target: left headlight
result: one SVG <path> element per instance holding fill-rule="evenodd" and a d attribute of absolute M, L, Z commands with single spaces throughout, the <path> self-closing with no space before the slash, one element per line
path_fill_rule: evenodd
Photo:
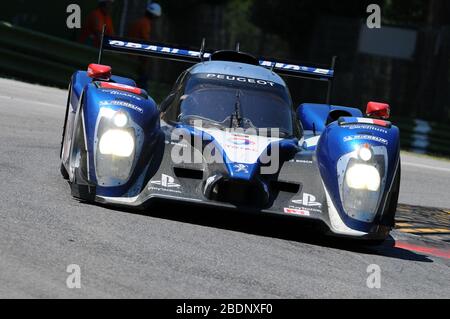
<path fill-rule="evenodd" d="M 105 132 L 100 139 L 99 146 L 99 150 L 102 155 L 110 155 L 120 157 L 130 157 L 133 153 L 135 148 L 135 144 L 134 139 L 131 134 L 127 131 L 116 129 L 112 129 Z"/>

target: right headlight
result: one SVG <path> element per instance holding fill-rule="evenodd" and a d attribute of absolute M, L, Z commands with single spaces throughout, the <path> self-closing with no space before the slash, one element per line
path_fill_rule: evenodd
<path fill-rule="evenodd" d="M 354 164 L 349 167 L 347 171 L 345 180 L 346 186 L 351 189 L 358 190 L 364 190 L 368 191 L 375 192 L 379 191 L 381 183 L 381 179 L 380 174 L 376 167 L 372 165 L 368 164 Z"/>
<path fill-rule="evenodd" d="M 110 109 L 102 108 L 98 119 L 97 132 L 95 164 L 98 184 L 105 187 L 116 187 L 125 184 L 130 178 L 140 144 L 136 133 L 137 127 L 125 111 L 114 111 Z"/>
<path fill-rule="evenodd" d="M 128 131 L 117 129 L 112 129 L 105 132 L 100 139 L 99 146 L 99 150 L 102 155 L 110 155 L 118 157 L 129 157 L 133 154 L 135 146 L 134 138 Z"/>

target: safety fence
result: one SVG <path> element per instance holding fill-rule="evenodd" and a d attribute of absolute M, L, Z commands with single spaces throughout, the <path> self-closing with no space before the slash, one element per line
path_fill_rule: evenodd
<path fill-rule="evenodd" d="M 75 70 L 86 69 L 88 64 L 97 61 L 98 50 L 96 49 L 23 28 L 13 26 L 5 22 L 0 22 L 0 76 L 10 76 L 33 82 L 60 87 L 67 87 L 70 76 Z M 450 125 L 439 124 L 418 120 L 397 118 L 392 121 L 400 128 L 402 148 L 416 152 L 437 154 L 450 156 Z M 118 55 L 105 55 L 104 63 L 112 66 L 115 74 L 128 77 L 135 78 L 138 65 L 138 61 L 132 58 Z M 154 91 L 167 91 L 166 87 L 159 87 L 164 84 L 155 84 Z"/>
<path fill-rule="evenodd" d="M 87 69 L 87 65 L 97 61 L 98 57 L 98 49 L 93 48 L 76 43 L 64 40 L 27 29 L 14 26 L 6 22 L 0 22 L 0 75 L 10 76 L 38 83 L 60 87 L 67 87 L 71 75 L 74 71 Z M 112 66 L 114 73 L 130 77 L 135 77 L 137 69 L 137 60 L 115 55 L 105 55 L 104 59 L 104 63 Z"/>
<path fill-rule="evenodd" d="M 444 155 L 449 156 L 450 154 L 450 125 L 441 124 L 414 119 L 394 119 L 392 122 L 400 128 L 401 136 L 401 143 L 402 149 L 408 150 L 419 153 L 428 154 Z"/>

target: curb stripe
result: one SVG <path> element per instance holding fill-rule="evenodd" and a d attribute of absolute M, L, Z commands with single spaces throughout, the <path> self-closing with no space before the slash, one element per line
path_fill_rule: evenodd
<path fill-rule="evenodd" d="M 450 229 L 438 228 L 410 228 L 406 229 L 404 228 L 399 231 L 406 233 L 432 233 L 441 234 L 446 233 L 450 234 Z"/>
<path fill-rule="evenodd" d="M 443 249 L 428 247 L 421 246 L 415 245 L 400 241 L 396 241 L 394 247 L 397 248 L 422 253 L 433 256 L 438 257 L 450 259 L 450 249 Z"/>

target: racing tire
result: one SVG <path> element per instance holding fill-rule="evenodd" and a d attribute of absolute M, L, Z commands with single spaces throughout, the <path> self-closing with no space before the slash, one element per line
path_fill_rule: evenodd
<path fill-rule="evenodd" d="M 397 208 L 400 189 L 401 170 L 401 166 L 399 166 L 395 177 L 393 186 L 391 192 L 389 196 L 389 201 L 386 210 L 385 216 L 382 221 L 382 224 L 386 227 L 390 227 L 392 230 L 395 226 L 395 219 Z M 386 238 L 369 240 L 368 240 L 363 243 L 368 246 L 380 246 L 384 244 L 390 235 L 387 233 Z"/>
<path fill-rule="evenodd" d="M 66 169 L 62 163 L 61 162 L 60 168 L 60 172 L 63 178 L 63 179 L 68 180 L 69 180 L 69 175 Z"/>
<path fill-rule="evenodd" d="M 61 160 L 63 156 L 64 142 L 66 134 L 66 129 L 68 116 L 70 104 L 70 99 L 72 91 L 72 83 L 69 84 L 68 93 L 69 91 L 68 96 L 66 104 L 66 109 L 63 126 L 61 143 L 60 152 L 60 158 Z M 63 164 L 64 163 L 61 163 L 60 168 L 60 172 L 64 180 L 69 180 L 69 175 L 66 169 Z"/>
<path fill-rule="evenodd" d="M 395 218 L 397 209 L 400 190 L 401 169 L 401 165 L 399 163 L 399 167 L 398 169 L 395 177 L 394 182 L 390 195 L 388 204 L 386 210 L 385 217 L 383 221 L 383 224 L 393 228 L 395 227 Z"/>

